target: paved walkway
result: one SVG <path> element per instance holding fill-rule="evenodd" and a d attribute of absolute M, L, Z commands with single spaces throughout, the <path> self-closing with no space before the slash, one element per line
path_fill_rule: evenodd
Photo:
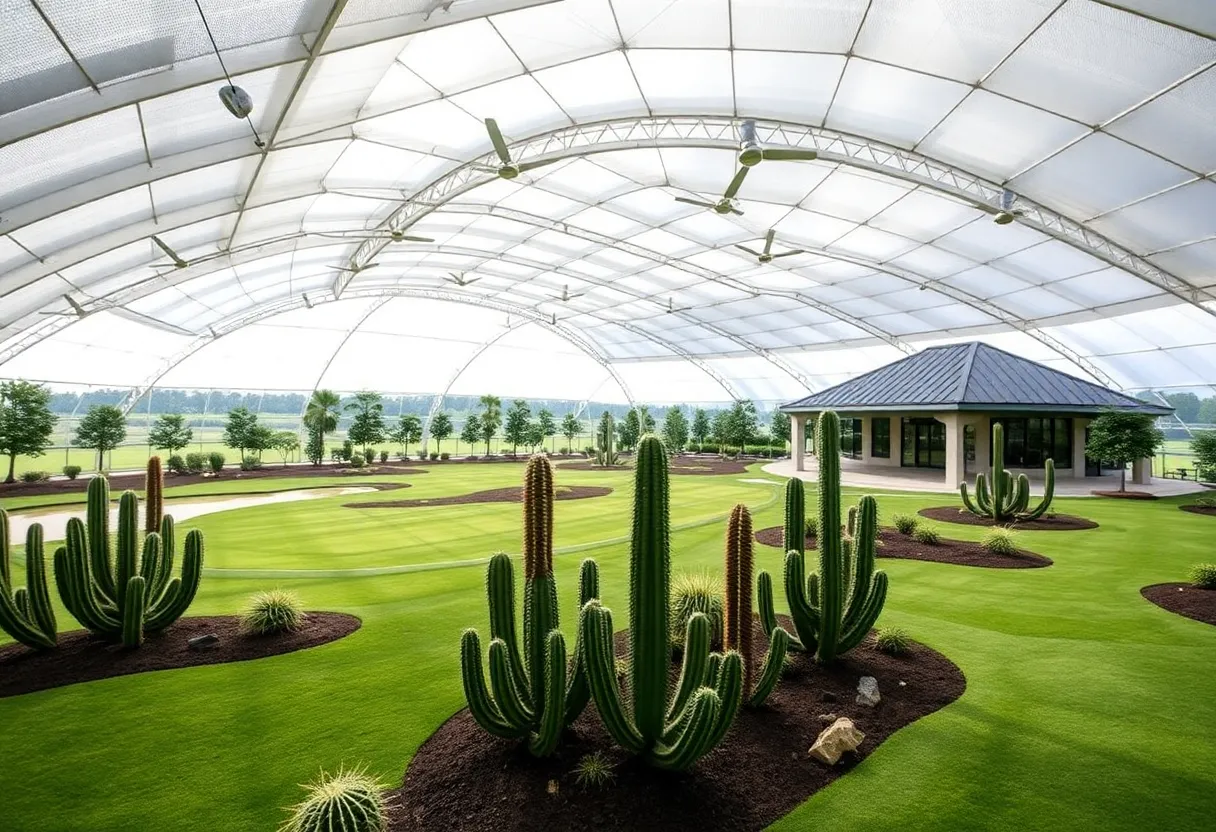
<path fill-rule="evenodd" d="M 850 460 L 842 460 L 842 484 L 876 489 L 949 493 L 955 492 L 945 487 L 943 474 L 931 471 L 895 467 L 863 466 Z M 1078 479 L 1057 475 L 1055 492 L 1059 496 L 1091 496 L 1094 490 L 1118 490 L 1120 479 L 1116 474 Z M 1128 490 L 1145 491 L 1161 497 L 1186 494 L 1207 490 L 1195 481 L 1154 478 L 1149 485 L 1132 485 L 1129 471 L 1127 486 Z M 817 480 L 817 461 L 810 456 L 806 460 L 807 471 L 795 473 L 792 459 L 780 460 L 764 466 L 763 470 L 767 473 L 787 478 L 796 475 L 805 481 Z M 1031 477 L 1036 492 L 1041 492 L 1041 477 Z M 969 473 L 968 480 L 974 484 L 974 473 Z"/>

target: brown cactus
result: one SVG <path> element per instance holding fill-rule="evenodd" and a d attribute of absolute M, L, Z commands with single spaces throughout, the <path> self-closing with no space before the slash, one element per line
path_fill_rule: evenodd
<path fill-rule="evenodd" d="M 732 509 L 727 528 L 725 555 L 724 644 L 726 650 L 735 649 L 741 654 L 743 661 L 744 691 L 751 691 L 755 665 L 753 626 L 753 554 L 752 525 L 749 511 L 745 505 L 739 504 Z"/>
<path fill-rule="evenodd" d="M 160 456 L 151 456 L 147 462 L 145 485 L 145 533 L 160 532 L 163 513 L 163 472 Z"/>

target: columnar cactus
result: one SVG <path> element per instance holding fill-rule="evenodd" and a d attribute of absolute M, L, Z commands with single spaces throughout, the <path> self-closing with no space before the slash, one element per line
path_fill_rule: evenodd
<path fill-rule="evenodd" d="M 604 412 L 598 424 L 596 437 L 597 443 L 597 464 L 601 466 L 612 466 L 618 464 L 618 457 L 615 450 L 615 436 L 616 432 L 614 419 L 610 413 Z"/>
<path fill-rule="evenodd" d="M 0 508 L 0 629 L 17 641 L 34 649 L 51 649 L 57 644 L 57 625 L 47 586 L 43 547 L 43 531 L 40 524 L 31 524 L 27 529 L 25 549 L 27 582 L 24 588 L 13 589 L 10 560 L 10 527 L 7 512 Z"/>
<path fill-rule="evenodd" d="M 523 494 L 524 536 L 524 640 L 522 656 L 517 638 L 513 563 L 506 554 L 498 553 L 491 560 L 486 577 L 492 641 L 489 648 L 490 685 L 487 689 L 482 663 L 480 638 L 475 628 L 464 631 L 460 656 L 465 694 L 473 717 L 486 732 L 505 738 L 527 738 L 530 752 L 545 757 L 554 752 L 563 731 L 582 711 L 591 696 L 576 643 L 574 666 L 568 675 L 566 643 L 560 631 L 556 586 L 552 569 L 552 549 L 554 494 L 552 469 L 547 458 L 537 454 L 527 464 Z M 580 606 L 598 596 L 598 571 L 594 560 L 583 562 L 580 575 Z"/>
<path fill-rule="evenodd" d="M 186 611 L 196 595 L 201 577 L 204 549 L 202 532 L 193 529 L 186 537 L 180 577 L 171 577 L 175 557 L 173 518 L 166 516 L 161 519 L 161 531 L 148 533 L 140 546 L 138 523 L 138 499 L 132 491 L 125 492 L 120 499 L 118 522 L 114 548 L 111 552 L 109 529 L 109 488 L 105 477 L 93 477 L 87 491 L 86 522 L 71 517 L 67 523 L 66 544 L 55 552 L 54 565 L 57 588 L 64 606 L 83 626 L 105 638 L 120 640 L 126 647 L 138 647 L 146 634 L 162 630 L 176 621 Z"/>
<path fill-rule="evenodd" d="M 163 513 L 163 470 L 159 456 L 151 456 L 147 462 L 145 485 L 145 533 L 159 532 Z"/>
<path fill-rule="evenodd" d="M 674 692 L 669 689 L 668 673 L 671 656 L 669 634 L 670 531 L 667 456 L 661 440 L 649 434 L 639 442 L 636 459 L 632 538 L 630 554 L 631 624 L 630 686 L 633 709 L 626 711 L 616 673 L 612 613 L 596 599 L 584 606 L 580 617 L 580 640 L 592 694 L 603 724 L 613 739 L 630 753 L 642 755 L 659 768 L 683 771 L 722 741 L 743 699 L 742 657 L 734 650 L 722 655 L 710 653 L 710 624 L 702 613 L 691 615 L 687 627 L 681 676 Z"/>
<path fill-rule="evenodd" d="M 797 638 L 791 636 L 791 648 L 813 653 L 820 664 L 829 663 L 861 642 L 881 613 L 888 587 L 887 574 L 874 568 L 877 533 L 877 504 L 871 496 L 862 497 L 858 505 L 853 539 L 847 542 L 841 527 L 839 433 L 839 418 L 831 411 L 821 414 L 816 437 L 819 466 L 819 571 L 806 576 L 804 553 L 794 550 L 788 551 L 785 561 L 785 592 Z M 776 625 L 771 577 L 762 571 L 759 581 L 759 599 L 761 619 L 766 629 Z"/>
<path fill-rule="evenodd" d="M 778 625 L 765 629 L 769 633 L 768 646 L 763 666 L 756 678 L 757 660 L 753 629 L 753 546 L 751 517 L 746 506 L 739 504 L 732 510 L 727 528 L 725 562 L 724 648 L 738 650 L 742 658 L 744 679 L 743 688 L 749 705 L 755 707 L 763 703 L 779 680 L 789 642 L 789 635 Z"/>
<path fill-rule="evenodd" d="M 1053 499 L 1055 479 L 1054 460 L 1048 459 L 1045 465 L 1045 485 L 1043 498 L 1033 509 L 1029 509 L 1030 492 L 1028 476 L 1020 474 L 1015 478 L 1004 466 L 1003 426 L 995 422 L 992 427 L 992 464 L 989 478 L 982 472 L 977 474 L 974 502 L 965 482 L 960 483 L 960 493 L 966 509 L 977 516 L 990 518 L 1000 524 L 1037 519 L 1047 511 Z"/>
<path fill-rule="evenodd" d="M 786 551 L 805 552 L 806 523 L 805 518 L 805 492 L 804 485 L 801 479 L 794 477 L 787 481 L 785 490 L 784 543 Z"/>

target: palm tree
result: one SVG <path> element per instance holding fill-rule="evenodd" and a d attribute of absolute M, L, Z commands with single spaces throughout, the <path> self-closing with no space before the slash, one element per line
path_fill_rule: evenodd
<path fill-rule="evenodd" d="M 501 406 L 501 398 L 487 394 L 480 397 L 480 403 L 484 410 L 480 417 L 483 434 L 486 445 L 486 455 L 489 456 L 490 442 L 502 423 Z"/>
<path fill-rule="evenodd" d="M 307 405 L 303 419 L 305 426 L 316 431 L 320 434 L 322 447 L 324 447 L 324 435 L 337 429 L 340 412 L 340 397 L 336 392 L 326 389 L 319 389 L 314 391 Z"/>

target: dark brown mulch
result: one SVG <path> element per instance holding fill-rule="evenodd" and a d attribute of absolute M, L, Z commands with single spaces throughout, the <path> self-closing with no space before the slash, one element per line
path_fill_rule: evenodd
<path fill-rule="evenodd" d="M 718 457 L 680 456 L 672 459 L 669 463 L 669 473 L 675 475 L 726 475 L 747 473 L 747 465 L 757 460 L 746 461 L 722 459 Z M 632 466 L 627 464 L 607 467 L 597 465 L 593 462 L 565 463 L 559 467 L 565 470 L 592 471 L 615 471 L 632 470 Z"/>
<path fill-rule="evenodd" d="M 514 486 L 504 488 L 485 490 L 462 495 L 418 499 L 383 501 L 343 504 L 349 508 L 396 508 L 453 505 L 480 503 L 507 502 L 522 502 L 522 487 Z M 612 493 L 613 488 L 598 486 L 558 486 L 555 490 L 555 499 L 559 501 L 601 497 Z"/>
<path fill-rule="evenodd" d="M 145 672 L 251 660 L 298 651 L 336 641 L 358 630 L 363 622 L 357 617 L 335 612 L 309 612 L 300 631 L 272 636 L 254 636 L 240 633 L 238 616 L 216 616 L 184 618 L 162 632 L 148 637 L 139 649 L 128 650 L 105 641 L 84 630 L 60 634 L 56 650 L 35 651 L 20 645 L 10 645 L 0 648 L 0 698 L 90 681 Z M 213 648 L 199 651 L 187 649 L 190 638 L 214 633 L 221 640 Z"/>
<path fill-rule="evenodd" d="M 1053 561 L 1045 556 L 1020 549 L 1016 555 L 1000 555 L 988 552 L 979 543 L 942 538 L 937 545 L 921 544 L 893 529 L 881 529 L 879 535 L 878 557 L 883 558 L 909 559 L 988 568 L 1039 568 L 1052 565 Z M 774 526 L 755 532 L 755 539 L 761 544 L 783 549 L 783 527 Z M 804 542 L 807 549 L 817 548 L 817 538 L 808 536 Z"/>
<path fill-rule="evenodd" d="M 421 747 L 408 768 L 403 786 L 392 794 L 395 803 L 390 828 L 394 832 L 469 832 L 543 830 L 614 832 L 669 829 L 742 832 L 763 829 L 855 766 L 895 731 L 957 700 L 967 683 L 960 669 L 939 653 L 916 643 L 905 657 L 886 657 L 866 643 L 826 670 L 815 665 L 804 655 L 796 656 L 793 674 L 782 680 L 762 709 L 741 711 L 724 743 L 684 773 L 664 773 L 628 756 L 611 742 L 592 703 L 574 724 L 556 755 L 543 761 L 533 758 L 517 743 L 494 739 L 477 726 L 465 708 L 449 719 Z M 826 723 L 818 715 L 830 713 L 851 719 L 866 736 L 857 751 L 832 768 L 809 758 L 807 752 Z M 577 785 L 573 771 L 582 756 L 600 750 L 615 764 L 615 780 L 602 789 Z M 862 675 L 876 676 L 883 701 L 873 709 L 855 704 L 857 683 Z M 627 631 L 615 637 L 618 655 L 628 652 Z"/>
<path fill-rule="evenodd" d="M 1039 531 L 1056 530 L 1060 531 L 1073 530 L 1083 530 L 1097 528 L 1099 524 L 1088 519 L 1070 515 L 1057 514 L 1051 517 L 1044 516 L 1032 521 L 1013 523 L 1010 527 L 1017 530 Z M 929 519 L 950 523 L 988 527 L 996 525 L 992 519 L 975 515 L 958 506 L 945 506 L 921 509 L 918 514 Z"/>
<path fill-rule="evenodd" d="M 1089 493 L 1094 496 L 1119 499 L 1140 500 L 1158 500 L 1158 496 L 1147 492 L 1131 491 L 1120 491 L 1094 490 Z"/>
<path fill-rule="evenodd" d="M 265 488 L 210 492 L 205 494 L 185 495 L 165 495 L 165 505 L 171 508 L 176 501 L 204 501 L 208 499 L 232 496 L 247 496 L 259 494 L 278 493 L 285 489 L 268 486 Z M 345 482 L 343 483 L 308 486 L 309 489 L 319 490 L 324 489 L 369 488 L 381 492 L 398 490 L 411 487 L 411 483 L 389 482 Z M 69 509 L 81 503 L 52 502 L 43 504 L 23 505 L 19 511 L 28 511 L 48 508 Z M 119 500 L 121 493 L 115 489 L 111 491 L 111 502 L 115 503 Z"/>
<path fill-rule="evenodd" d="M 1208 516 L 1216 516 L 1216 506 L 1193 505 L 1182 505 L 1178 507 L 1182 510 L 1190 513 Z"/>
<path fill-rule="evenodd" d="M 1185 583 L 1164 583 L 1143 587 L 1140 591 L 1142 596 L 1159 607 L 1176 614 L 1211 625 L 1216 625 L 1216 590 L 1201 589 Z"/>

